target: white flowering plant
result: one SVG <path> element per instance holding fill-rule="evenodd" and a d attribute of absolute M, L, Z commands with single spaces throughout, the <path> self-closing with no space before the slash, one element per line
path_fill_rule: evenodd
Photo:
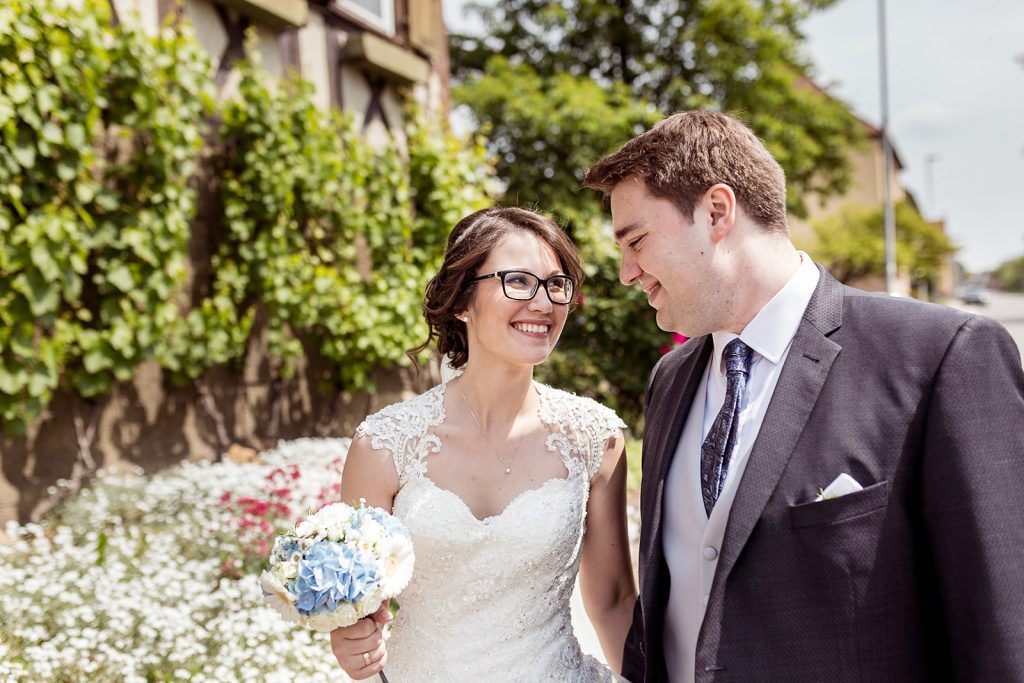
<path fill-rule="evenodd" d="M 408 584 L 413 573 L 414 555 L 410 533 L 402 522 L 379 507 L 368 507 L 362 500 L 357 507 L 332 502 L 298 524 L 293 532 L 283 534 L 276 539 L 270 558 L 270 568 L 260 578 L 265 600 L 288 621 L 319 632 L 326 632 L 350 625 L 379 609 L 383 601 L 395 598 Z"/>
<path fill-rule="evenodd" d="M 302 514 L 337 498 L 349 439 L 298 439 L 261 453 L 256 462 L 185 463 L 148 476 L 140 470 L 101 473 L 93 483 L 56 511 L 41 525 L 9 523 L 0 537 L 0 681 L 7 683 L 144 683 L 148 681 L 190 681 L 194 683 L 342 683 L 349 680 L 337 664 L 326 635 L 295 628 L 279 618 L 263 601 L 259 577 L 276 536 L 294 527 Z M 252 556 L 265 547 L 257 562 Z"/>

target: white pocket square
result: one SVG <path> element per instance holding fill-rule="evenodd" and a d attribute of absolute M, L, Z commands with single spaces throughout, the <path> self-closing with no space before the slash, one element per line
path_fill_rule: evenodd
<path fill-rule="evenodd" d="M 839 497 L 862 490 L 863 488 L 853 477 L 846 473 L 841 473 L 825 488 L 820 491 L 819 495 L 815 498 L 815 502 Z"/>

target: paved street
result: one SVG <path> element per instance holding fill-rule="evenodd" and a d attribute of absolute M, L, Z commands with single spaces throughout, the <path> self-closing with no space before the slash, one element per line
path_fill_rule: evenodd
<path fill-rule="evenodd" d="M 992 302 L 986 306 L 966 305 L 958 301 L 951 301 L 950 305 L 957 308 L 974 312 L 990 317 L 1005 326 L 1016 342 L 1024 358 L 1024 294 L 1012 294 L 996 292 L 992 292 Z"/>

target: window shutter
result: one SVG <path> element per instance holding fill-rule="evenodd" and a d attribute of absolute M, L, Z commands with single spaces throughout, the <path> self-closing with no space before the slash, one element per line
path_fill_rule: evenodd
<path fill-rule="evenodd" d="M 304 26 L 308 19 L 308 0 L 220 0 L 224 6 L 232 8 L 258 22 L 264 23 L 277 28 L 296 28 Z"/>
<path fill-rule="evenodd" d="M 408 20 L 410 45 L 430 57 L 436 56 L 441 45 L 441 15 L 440 0 L 409 0 L 408 7 Z"/>

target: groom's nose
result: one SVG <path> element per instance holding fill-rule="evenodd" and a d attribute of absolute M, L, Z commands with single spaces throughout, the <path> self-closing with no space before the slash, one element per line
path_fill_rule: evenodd
<path fill-rule="evenodd" d="M 624 251 L 619 255 L 621 256 L 619 274 L 620 283 L 629 286 L 637 282 L 642 272 L 637 264 L 634 256 Z"/>

